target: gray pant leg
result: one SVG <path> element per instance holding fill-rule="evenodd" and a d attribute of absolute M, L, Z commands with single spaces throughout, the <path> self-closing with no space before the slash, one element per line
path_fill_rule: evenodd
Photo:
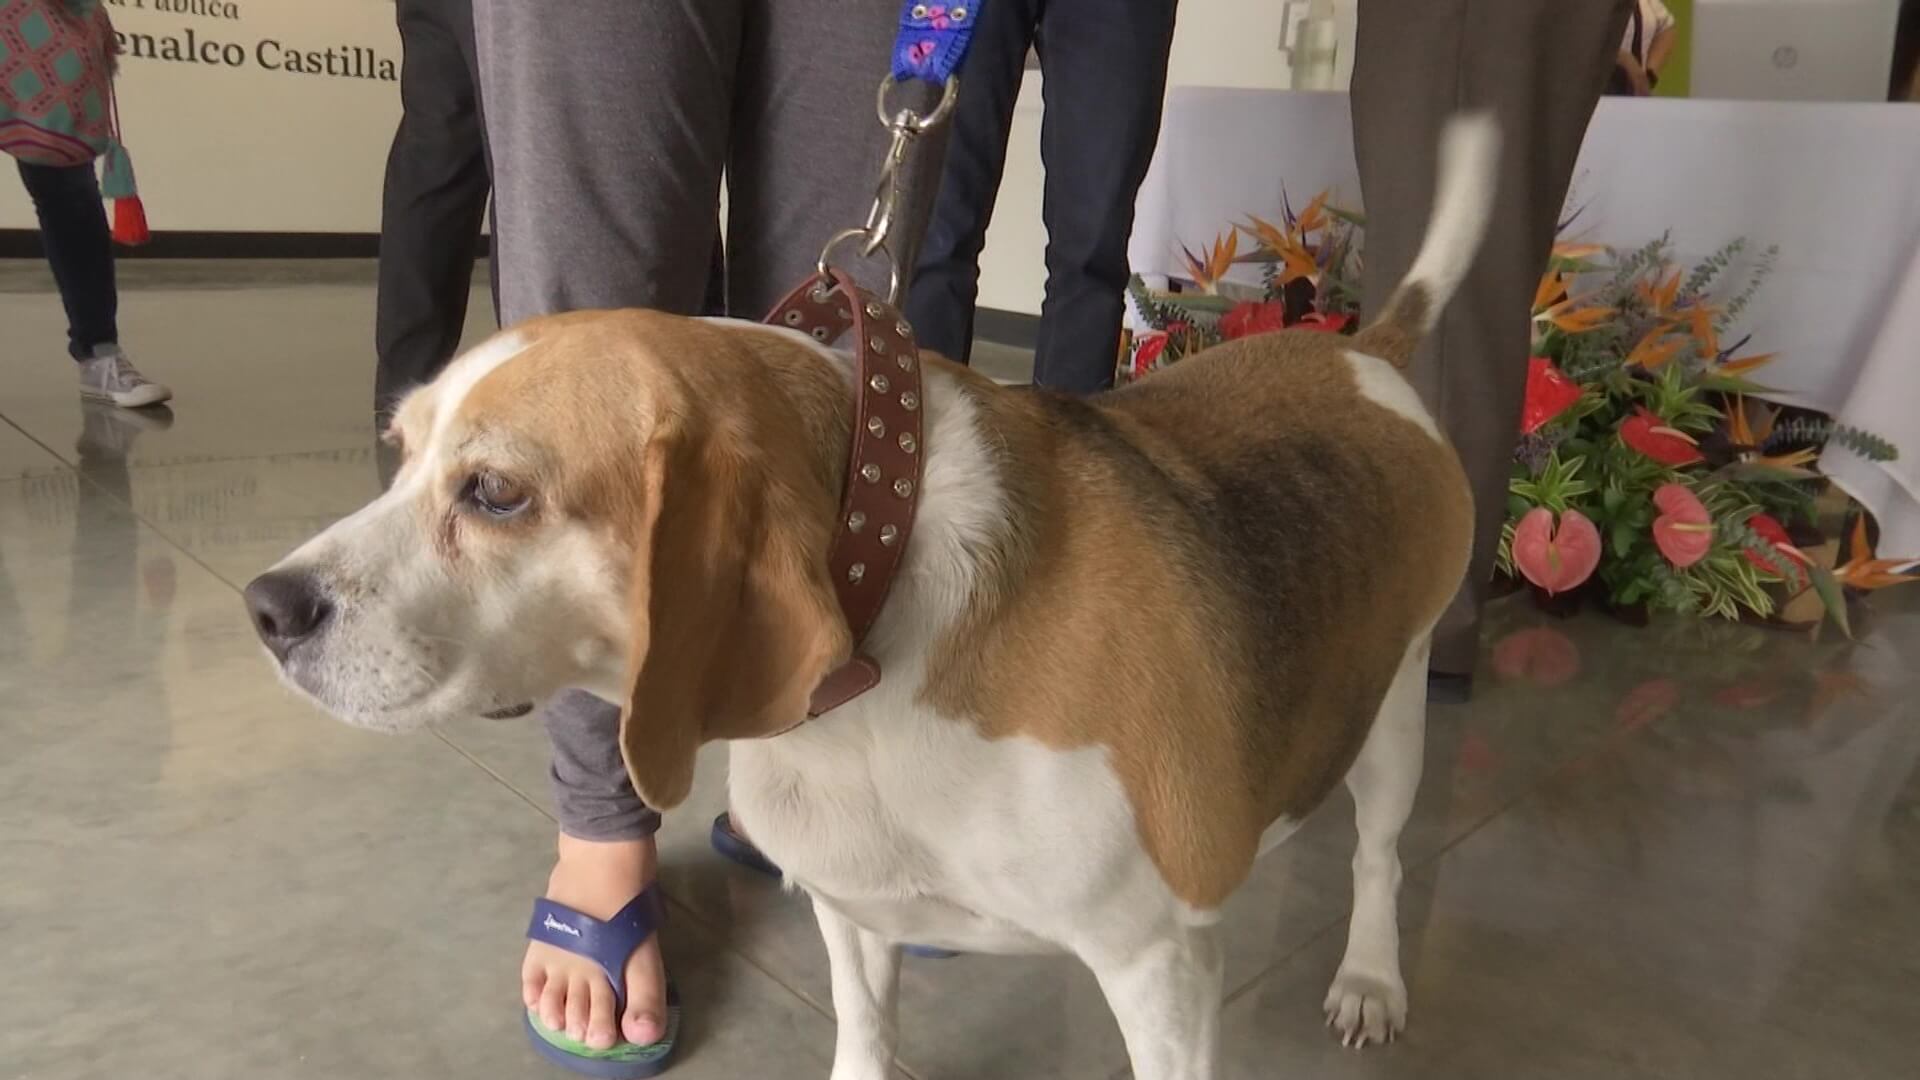
<path fill-rule="evenodd" d="M 565 691 L 547 705 L 544 715 L 551 747 L 550 776 L 557 822 L 568 836 L 591 841 L 627 841 L 654 835 L 662 822 L 658 813 L 644 804 L 633 787 L 621 755 L 618 733 L 620 710 L 582 691 Z"/>
<path fill-rule="evenodd" d="M 712 226 L 726 149 L 742 15 L 742 0 L 567 0 L 563 3 L 530 3 L 525 0 L 474 0 L 479 67 L 494 165 L 503 326 L 547 312 L 615 307 L 648 307 L 689 314 L 699 311 L 711 252 Z"/>
<path fill-rule="evenodd" d="M 1481 610 L 1487 596 L 1506 505 L 1507 486 L 1524 394 L 1531 297 L 1547 261 L 1584 134 L 1617 52 L 1631 0 L 1370 0 L 1360 6 L 1351 96 L 1356 156 L 1367 215 L 1364 311 L 1377 313 L 1413 260 L 1431 214 L 1439 130 L 1447 117 L 1463 108 L 1493 109 L 1505 136 L 1494 211 L 1484 246 L 1457 294 L 1409 375 L 1456 447 L 1474 492 L 1476 535 L 1469 577 L 1435 631 L 1432 666 L 1446 673 L 1471 673 L 1478 659 Z"/>
<path fill-rule="evenodd" d="M 811 272 L 825 242 L 835 231 L 864 224 L 890 136 L 875 114 L 875 93 L 889 69 L 900 12 L 898 0 L 755 0 L 745 25 L 734 114 L 734 141 L 728 164 L 728 290 L 731 313 L 757 319 Z M 945 134 L 938 131 L 917 141 L 903 179 L 900 209 L 887 244 L 905 280 L 914 265 L 940 174 Z M 884 261 L 855 259 L 849 244 L 834 261 L 870 289 L 884 293 L 888 274 Z M 938 96 L 920 83 L 897 88 L 890 100 L 928 112 Z"/>
<path fill-rule="evenodd" d="M 475 18 L 482 91 L 496 174 L 497 250 L 501 273 L 501 318 L 505 325 L 539 314 L 578 309 L 643 306 L 688 313 L 699 309 L 712 250 L 713 222 L 728 135 L 733 72 L 739 45 L 741 5 L 733 0 L 574 0 L 550 5 L 509 0 L 475 0 Z M 653 834 L 660 821 L 633 790 L 618 748 L 618 709 L 582 692 L 567 692 L 548 704 L 544 717 L 550 739 L 556 816 L 567 835 L 601 841 L 636 839 Z"/>

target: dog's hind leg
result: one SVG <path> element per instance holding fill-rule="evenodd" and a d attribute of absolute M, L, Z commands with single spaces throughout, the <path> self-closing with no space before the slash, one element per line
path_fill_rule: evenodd
<path fill-rule="evenodd" d="M 1357 1047 L 1388 1041 L 1406 1026 L 1407 994 L 1401 971 L 1396 902 L 1403 875 L 1397 844 L 1411 810 L 1423 767 L 1427 669 L 1431 640 L 1424 635 L 1407 653 L 1359 755 L 1346 779 L 1355 804 L 1358 841 L 1353 862 L 1354 900 L 1346 952 L 1324 1003 L 1328 1021 L 1346 1045 Z"/>
<path fill-rule="evenodd" d="M 1224 954 L 1216 925 L 1185 925 L 1134 948 L 1112 950 L 1111 955 L 1082 955 L 1095 974 L 1123 1034 L 1134 1076 L 1138 1080 L 1214 1080 L 1218 1073 L 1219 1031 L 1224 975 Z"/>

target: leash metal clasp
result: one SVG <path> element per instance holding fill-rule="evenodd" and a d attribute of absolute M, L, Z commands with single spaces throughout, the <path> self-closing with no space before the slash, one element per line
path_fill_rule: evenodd
<path fill-rule="evenodd" d="M 862 257 L 884 256 L 889 270 L 888 304 L 899 304 L 903 273 L 887 243 L 898 214 L 902 174 L 910 150 L 916 139 L 945 123 L 956 107 L 959 81 L 956 74 L 946 79 L 939 99 L 931 111 L 923 114 L 908 106 L 891 108 L 892 89 L 901 82 L 889 76 L 882 79 L 876 97 L 876 114 L 892 136 L 875 185 L 873 201 L 863 225 L 834 234 L 824 247 L 815 267 L 822 275 L 830 271 L 832 255 L 842 246 L 856 239 L 860 241 L 859 252 Z"/>

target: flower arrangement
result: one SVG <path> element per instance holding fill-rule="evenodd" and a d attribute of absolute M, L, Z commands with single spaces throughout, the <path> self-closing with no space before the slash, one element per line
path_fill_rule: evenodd
<path fill-rule="evenodd" d="M 1750 378 L 1774 357 L 1746 352 L 1748 339 L 1724 340 L 1770 273 L 1772 250 L 1748 261 L 1738 239 L 1691 268 L 1676 267 L 1669 240 L 1665 236 L 1629 252 L 1578 244 L 1558 244 L 1534 298 L 1532 354 L 1498 563 L 1500 573 L 1546 597 L 1592 596 L 1608 609 L 1635 617 L 1661 611 L 1729 618 L 1774 619 L 1783 602 L 1811 591 L 1843 632 L 1849 628 L 1845 595 L 1920 580 L 1920 562 L 1877 559 L 1870 549 L 1864 512 L 1855 507 L 1848 558 L 1833 567 L 1808 552 L 1822 543 L 1816 500 L 1827 488 L 1813 464 L 1829 443 L 1876 461 L 1893 460 L 1898 451 L 1884 440 L 1825 417 L 1762 402 L 1767 389 Z M 1286 205 L 1278 225 L 1252 217 L 1198 252 L 1183 251 L 1189 281 L 1167 290 L 1151 290 L 1136 276 L 1129 292 L 1147 327 L 1129 336 L 1121 358 L 1121 381 L 1138 379 L 1218 342 L 1288 326 L 1351 333 L 1358 323 L 1362 218 L 1331 206 L 1323 193 L 1297 215 Z M 1232 268 L 1252 264 L 1259 272 L 1240 274 L 1228 281 Z"/>
<path fill-rule="evenodd" d="M 1364 222 L 1359 215 L 1332 206 L 1323 192 L 1296 215 L 1285 199 L 1279 224 L 1254 217 L 1215 238 L 1210 248 L 1182 252 L 1192 290 L 1150 290 L 1136 274 L 1129 285 L 1130 298 L 1151 327 L 1126 338 L 1118 381 L 1130 382 L 1212 345 L 1261 332 L 1293 327 L 1348 334 L 1356 331 L 1360 304 L 1360 237 Z M 1226 280 L 1233 266 L 1258 266 L 1258 287 Z M 1250 249 L 1242 255 L 1239 242 L 1242 234 L 1250 239 Z"/>

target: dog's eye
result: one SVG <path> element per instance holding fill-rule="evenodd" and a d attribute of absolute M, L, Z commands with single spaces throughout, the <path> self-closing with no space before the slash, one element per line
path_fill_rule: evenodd
<path fill-rule="evenodd" d="M 497 473 L 483 472 L 474 475 L 468 482 L 466 498 L 476 509 L 493 517 L 503 519 L 513 517 L 525 509 L 531 501 L 531 495 L 514 481 Z"/>

